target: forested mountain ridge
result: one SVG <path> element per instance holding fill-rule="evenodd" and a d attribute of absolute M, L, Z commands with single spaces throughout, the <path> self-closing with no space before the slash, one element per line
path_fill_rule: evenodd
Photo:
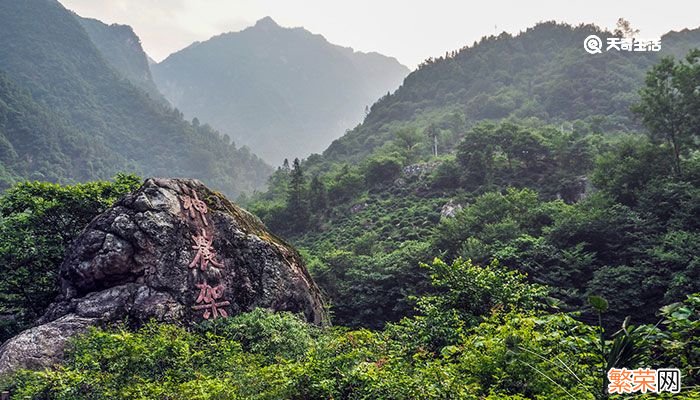
<path fill-rule="evenodd" d="M 129 80 L 137 87 L 147 92 L 153 100 L 166 101 L 158 90 L 152 78 L 148 58 L 141 45 L 139 38 L 130 26 L 116 24 L 108 25 L 96 19 L 82 17 L 75 15 L 78 20 L 102 55 L 116 71 Z"/>
<path fill-rule="evenodd" d="M 661 38 L 661 52 L 605 51 L 601 54 L 592 55 L 585 52 L 583 42 L 588 35 L 595 34 L 604 39 L 614 34 L 592 25 L 575 26 L 546 21 L 515 35 L 506 33 L 485 37 L 471 45 L 437 58 L 428 59 L 405 79 L 400 88 L 376 102 L 362 124 L 332 143 L 323 154 L 330 160 L 358 161 L 391 140 L 394 131 L 403 124 L 417 122 L 424 128 L 432 122 L 445 129 L 461 129 L 480 120 L 512 118 L 518 119 L 533 118 L 556 124 L 580 121 L 590 124 L 598 131 L 631 131 L 641 128 L 629 108 L 638 97 L 636 91 L 643 83 L 646 71 L 664 55 L 684 56 L 689 49 L 700 46 L 700 28 L 668 33 Z M 443 137 L 443 149 L 450 149 L 456 142 L 453 137 Z"/>
<path fill-rule="evenodd" d="M 90 164 L 92 160 L 98 160 L 102 163 L 117 163 L 119 160 L 103 146 L 96 146 L 93 141 L 65 120 L 54 113 L 46 106 L 34 101 L 30 93 L 12 82 L 6 74 L 0 71 L 0 161 L 0 189 L 6 189 L 15 182 L 25 179 L 61 181 L 69 177 L 77 181 L 87 180 L 99 176 Z M 106 176 L 110 171 L 103 171 Z"/>
<path fill-rule="evenodd" d="M 386 92 L 395 89 L 409 71 L 394 59 L 375 53 L 366 54 L 332 44 L 320 35 L 313 34 L 301 28 L 282 28 L 268 16 L 243 31 L 222 34 L 203 42 L 197 42 L 152 66 L 153 75 L 160 90 L 171 102 L 189 116 L 197 116 L 230 135 L 239 143 L 244 144 L 271 163 L 279 163 L 285 158 L 302 157 L 314 152 L 320 152 L 335 138 L 339 137 L 345 130 L 361 121 L 365 107 L 370 105 Z"/>
<path fill-rule="evenodd" d="M 700 84 L 700 59 L 693 49 L 698 30 L 670 34 L 661 39 L 667 53 L 683 55 L 679 60 L 662 59 L 659 54 L 611 52 L 593 56 L 582 49 L 586 34 L 613 35 L 592 27 L 545 23 L 514 38 L 505 34 L 426 64 L 407 78 L 400 89 L 376 103 L 364 123 L 333 143 L 325 153 L 282 165 L 271 177 L 268 191 L 245 201 L 273 230 L 283 233 L 306 253 L 316 279 L 332 300 L 336 319 L 343 324 L 377 327 L 411 313 L 410 297 L 425 290 L 427 279 L 419 265 L 437 255 L 450 261 L 462 258 L 485 266 L 497 258 L 505 266 L 527 273 L 531 281 L 547 284 L 566 310 L 586 310 L 582 318 L 593 318 L 585 298 L 600 294 L 610 299 L 609 327 L 617 326 L 629 315 L 642 322 L 653 322 L 655 309 L 665 302 L 678 301 L 686 294 L 698 290 L 698 204 L 697 91 L 693 85 Z M 683 138 L 671 140 L 668 131 Z M 681 128 L 668 128 L 666 120 Z"/>
<path fill-rule="evenodd" d="M 269 167 L 246 149 L 237 149 L 231 141 L 206 125 L 191 124 L 183 119 L 181 113 L 153 99 L 122 76 L 108 63 L 74 15 L 54 0 L 0 1 L 0 69 L 6 82 L 2 100 L 9 118 L 5 118 L 0 126 L 6 147 L 14 149 L 18 157 L 2 158 L 3 167 L 11 173 L 4 180 L 9 184 L 18 177 L 65 182 L 87 179 L 106 179 L 121 171 L 150 175 L 189 176 L 199 178 L 230 195 L 261 187 L 270 171 Z M 28 137 L 18 133 L 30 130 L 38 137 L 43 135 L 53 138 L 44 151 L 23 153 Z M 40 118 L 27 110 L 42 109 Z"/>

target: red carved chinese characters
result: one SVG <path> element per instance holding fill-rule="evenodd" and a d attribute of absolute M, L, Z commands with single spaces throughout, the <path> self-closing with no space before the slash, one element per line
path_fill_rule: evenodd
<path fill-rule="evenodd" d="M 206 203 L 198 198 L 196 190 L 192 190 L 193 197 L 187 196 L 183 196 L 183 208 L 189 212 L 190 218 L 195 219 L 198 213 L 204 225 L 208 227 L 208 223 L 205 215 L 208 211 Z"/>
<path fill-rule="evenodd" d="M 210 263 L 217 267 L 222 268 L 225 266 L 215 259 L 216 253 L 212 246 L 213 238 L 208 237 L 206 232 L 203 228 L 201 231 L 201 235 L 191 236 L 195 244 L 191 247 L 198 251 L 189 266 L 191 268 L 195 268 L 199 262 L 199 264 L 202 271 L 206 270 L 208 264 Z"/>
<path fill-rule="evenodd" d="M 209 319 L 212 315 L 214 319 L 220 316 L 224 318 L 228 317 L 227 312 L 222 307 L 230 305 L 229 301 L 217 301 L 223 296 L 224 288 L 221 284 L 215 287 L 211 287 L 207 282 L 195 285 L 201 290 L 197 298 L 196 305 L 192 307 L 195 311 L 204 310 L 203 319 Z"/>
<path fill-rule="evenodd" d="M 224 291 L 224 285 L 220 284 L 214 287 L 210 286 L 206 279 L 206 273 L 207 267 L 210 263 L 216 267 L 221 268 L 225 267 L 223 263 L 216 260 L 216 252 L 212 245 L 214 238 L 208 235 L 205 228 L 201 228 L 201 234 L 191 235 L 194 243 L 191 248 L 198 251 L 189 265 L 190 268 L 198 268 L 204 273 L 205 277 L 202 283 L 195 284 L 200 291 L 192 309 L 196 311 L 204 310 L 203 317 L 205 319 L 212 317 L 215 319 L 219 317 L 225 318 L 229 316 L 223 307 L 230 305 L 230 303 L 222 298 Z M 208 211 L 207 205 L 199 199 L 195 190 L 192 190 L 192 197 L 186 194 L 181 197 L 184 210 L 186 210 L 191 219 L 196 219 L 198 214 L 205 226 L 209 226 L 205 215 Z"/>

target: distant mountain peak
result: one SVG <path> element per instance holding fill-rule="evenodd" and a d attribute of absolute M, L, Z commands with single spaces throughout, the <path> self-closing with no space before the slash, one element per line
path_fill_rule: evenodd
<path fill-rule="evenodd" d="M 270 17 L 264 17 L 252 26 L 237 32 L 229 32 L 185 48 L 152 67 L 154 78 L 167 99 L 190 118 L 196 116 L 233 137 L 238 144 L 249 146 L 254 152 L 275 165 L 285 158 L 292 159 L 323 151 L 332 140 L 342 135 L 347 127 L 357 125 L 364 117 L 363 110 L 382 96 L 398 87 L 410 70 L 393 59 L 376 54 L 371 56 L 332 44 L 320 35 L 312 33 L 301 27 L 291 28 L 279 25 Z"/>
<path fill-rule="evenodd" d="M 270 16 L 267 16 L 257 21 L 255 25 L 256 28 L 264 28 L 268 29 L 273 28 L 280 28 L 280 25 L 275 22 Z"/>

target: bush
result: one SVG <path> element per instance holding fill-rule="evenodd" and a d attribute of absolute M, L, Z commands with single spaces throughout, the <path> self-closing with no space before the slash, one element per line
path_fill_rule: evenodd
<path fill-rule="evenodd" d="M 239 343 L 246 352 L 262 356 L 269 363 L 281 360 L 298 360 L 304 356 L 310 345 L 314 329 L 298 316 L 288 313 L 274 313 L 266 309 L 258 308 L 253 311 L 230 318 L 217 320 L 204 323 L 200 329 L 205 332 L 212 332 L 225 338 Z"/>
<path fill-rule="evenodd" d="M 370 186 L 374 186 L 389 183 L 396 179 L 400 175 L 402 166 L 398 160 L 394 158 L 386 156 L 379 156 L 368 159 L 363 166 L 365 177 L 365 182 Z"/>

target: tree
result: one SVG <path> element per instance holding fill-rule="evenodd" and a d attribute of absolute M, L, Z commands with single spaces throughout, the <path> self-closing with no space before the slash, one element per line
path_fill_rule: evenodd
<path fill-rule="evenodd" d="M 291 229 L 295 232 L 301 232 L 307 227 L 310 215 L 306 194 L 306 180 L 299 160 L 297 157 L 293 162 L 287 194 L 287 213 L 290 219 Z"/>
<path fill-rule="evenodd" d="M 464 183 L 471 189 L 475 189 L 479 186 L 490 182 L 493 170 L 493 154 L 495 145 L 494 134 L 496 127 L 490 123 L 484 123 L 475 127 L 468 132 L 458 146 L 456 154 L 456 160 L 462 168 L 464 172 Z"/>
<path fill-rule="evenodd" d="M 609 194 L 618 202 L 628 206 L 636 206 L 639 195 L 653 180 L 668 176 L 672 168 L 671 159 L 667 157 L 664 151 L 656 146 L 652 145 L 647 137 L 635 135 L 621 138 L 618 142 L 614 143 L 611 149 L 598 156 L 595 167 L 591 176 L 592 181 L 596 188 Z"/>
<path fill-rule="evenodd" d="M 91 220 L 125 194 L 136 189 L 142 180 L 134 175 L 120 175 L 112 182 L 93 182 L 69 186 L 40 182 L 21 183 L 8 190 L 0 199 L 0 235 L 3 239 L 0 248 L 0 315 L 12 315 L 10 326 L 0 326 L 0 342 L 27 326 L 42 314 L 58 293 L 58 269 L 64 257 L 65 250 Z"/>
<path fill-rule="evenodd" d="M 700 93 L 697 89 L 700 85 L 700 50 L 695 50 L 690 52 L 686 58 L 686 62 L 681 61 L 677 63 L 671 58 L 665 58 L 648 73 L 646 80 L 646 86 L 640 91 L 641 101 L 633 107 L 633 111 L 640 115 L 648 131 L 650 138 L 655 142 L 666 142 L 672 150 L 673 158 L 673 171 L 677 176 L 681 176 L 681 157 L 694 146 L 700 130 L 700 118 L 697 111 L 700 104 Z"/>
<path fill-rule="evenodd" d="M 412 159 L 414 154 L 415 147 L 420 143 L 421 139 L 421 135 L 417 132 L 415 128 L 404 128 L 397 131 L 395 135 L 398 143 L 405 151 L 406 155 L 408 159 Z"/>
<path fill-rule="evenodd" d="M 431 181 L 432 187 L 439 189 L 453 189 L 459 187 L 461 175 L 459 167 L 456 161 L 452 158 L 442 161 L 432 174 Z"/>
<path fill-rule="evenodd" d="M 623 18 L 619 18 L 616 24 L 616 28 L 614 31 L 614 35 L 618 37 L 627 38 L 633 38 L 640 32 L 639 29 L 634 29 L 629 21 Z"/>
<path fill-rule="evenodd" d="M 426 129 L 425 134 L 431 139 L 433 148 L 433 154 L 436 158 L 438 155 L 438 142 L 437 142 L 440 132 L 439 128 L 436 125 L 432 124 Z"/>
<path fill-rule="evenodd" d="M 334 204 L 349 200 L 353 198 L 364 189 L 364 177 L 359 172 L 357 167 L 351 168 L 348 164 L 344 164 L 337 173 L 333 174 L 329 190 L 329 200 Z"/>
<path fill-rule="evenodd" d="M 507 312 L 517 310 L 532 310 L 542 307 L 543 300 L 548 294 L 548 289 L 541 285 L 529 283 L 525 275 L 502 266 L 496 259 L 484 267 L 473 264 L 471 260 L 456 259 L 450 264 L 436 257 L 431 264 L 422 264 L 428 271 L 433 290 L 428 294 L 418 297 L 416 308 L 421 317 L 425 331 L 421 336 L 425 346 L 430 350 L 437 351 L 447 345 L 458 342 L 460 334 L 469 328 L 477 326 L 487 316 L 495 312 Z"/>
<path fill-rule="evenodd" d="M 476 324 L 479 317 L 484 317 L 495 308 L 508 309 L 534 309 L 542 306 L 542 300 L 548 295 L 548 289 L 541 285 L 529 283 L 523 274 L 500 265 L 498 261 L 494 259 L 487 267 L 475 265 L 469 260 L 458 258 L 450 264 L 436 258 L 432 263 L 423 267 L 429 268 L 431 281 L 437 291 L 437 295 L 428 295 L 421 298 L 418 302 L 418 309 L 424 312 L 429 309 L 436 309 L 445 312 L 454 310 L 460 315 L 460 319 Z"/>
<path fill-rule="evenodd" d="M 310 205 L 314 210 L 325 211 L 328 205 L 328 200 L 326 187 L 317 174 L 313 176 L 310 186 L 309 200 L 311 204 Z"/>
<path fill-rule="evenodd" d="M 377 156 L 369 159 L 364 163 L 365 177 L 366 183 L 370 186 L 374 186 L 390 182 L 397 178 L 401 173 L 401 163 L 393 157 L 385 156 Z"/>

